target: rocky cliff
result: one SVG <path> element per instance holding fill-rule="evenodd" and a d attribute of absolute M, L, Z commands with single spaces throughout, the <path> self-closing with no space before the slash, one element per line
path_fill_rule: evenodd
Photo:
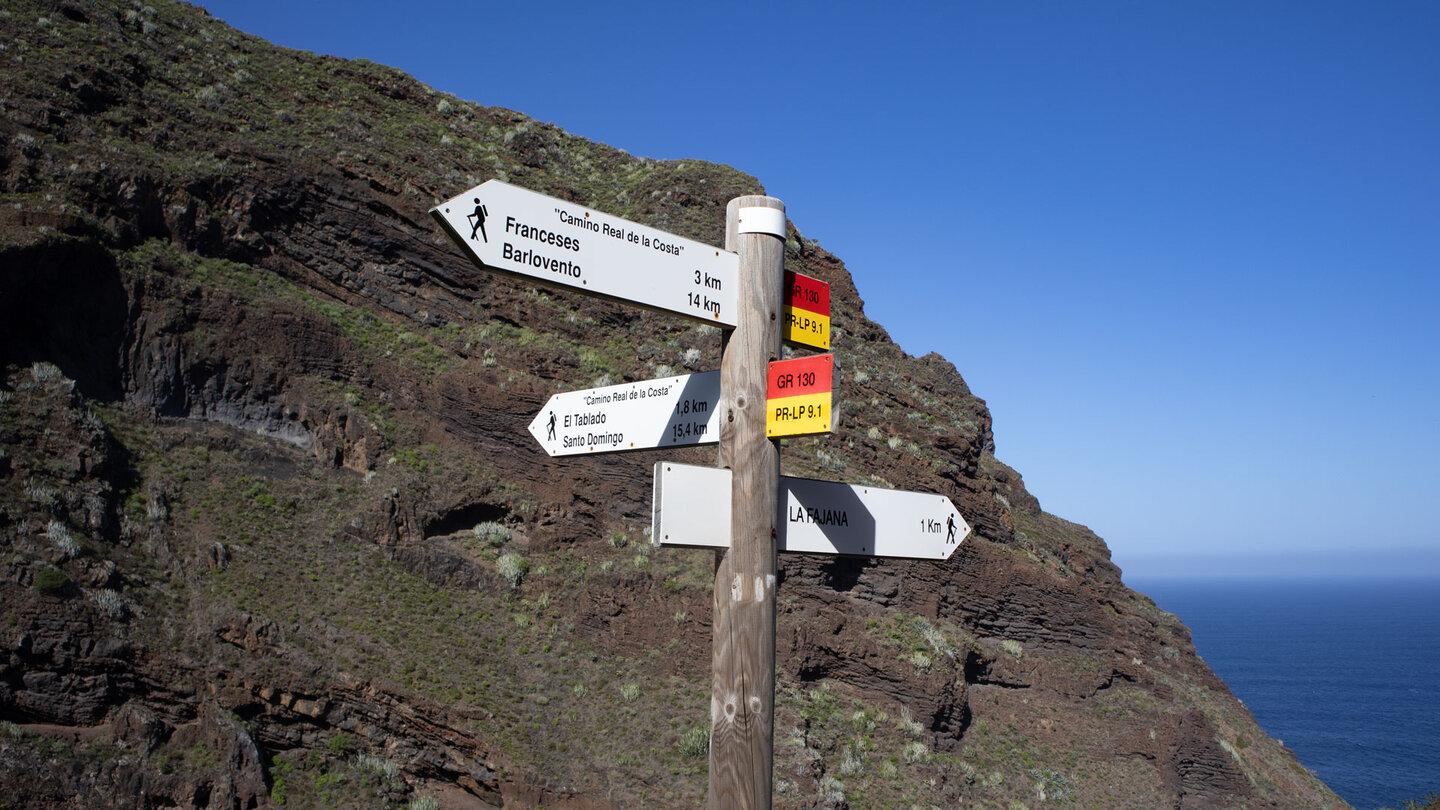
<path fill-rule="evenodd" d="M 719 331 L 476 272 L 425 214 L 435 202 L 492 177 L 718 245 L 726 202 L 761 183 L 721 165 L 643 160 L 512 113 L 439 94 L 391 68 L 278 49 L 178 3 L 10 0 L 0 12 L 0 604 L 0 805 L 27 807 L 696 807 L 705 790 L 712 551 L 652 549 L 648 541 L 651 453 L 554 460 L 540 452 L 524 427 L 553 392 L 716 367 Z M 781 559 L 775 786 L 778 807 L 1343 807 L 1341 802 L 1271 738 L 1201 661 L 1180 621 L 1125 587 L 1100 538 L 1042 510 L 1017 473 L 996 460 L 987 408 L 945 358 L 907 356 L 870 320 L 844 264 L 791 227 L 786 265 L 831 284 L 840 432 L 783 443 L 783 473 L 948 494 L 978 531 L 947 563 L 790 556 Z M 663 456 L 710 465 L 713 448 Z"/>

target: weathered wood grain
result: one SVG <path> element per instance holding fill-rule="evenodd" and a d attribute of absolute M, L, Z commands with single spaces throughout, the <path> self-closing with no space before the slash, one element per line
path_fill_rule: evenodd
<path fill-rule="evenodd" d="M 727 210 L 726 248 L 740 254 L 737 326 L 726 338 L 722 347 L 720 465 L 733 471 L 731 544 L 717 565 L 714 599 L 710 769 L 708 803 L 710 810 L 734 810 L 771 807 L 775 652 L 776 517 L 779 474 L 778 448 L 765 435 L 766 371 L 769 361 L 779 359 L 784 237 L 761 233 L 739 233 L 738 219 L 741 208 L 762 207 L 785 210 L 781 201 L 760 195 L 732 199 Z"/>

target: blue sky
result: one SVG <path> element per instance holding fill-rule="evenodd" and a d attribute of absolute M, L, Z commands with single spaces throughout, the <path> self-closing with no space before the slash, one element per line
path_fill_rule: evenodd
<path fill-rule="evenodd" d="M 280 45 L 392 65 L 463 99 L 512 109 L 640 156 L 724 162 L 758 177 L 803 233 L 845 260 L 873 318 L 910 354 L 936 351 L 953 361 L 993 414 L 998 457 L 1018 469 L 1046 509 L 1101 533 L 1129 578 L 1189 573 L 1440 573 L 1440 47 L 1440 3 L 1244 3 L 1064 2 L 633 4 L 428 2 L 397 13 L 395 3 L 224 0 L 204 4 L 215 16 Z"/>

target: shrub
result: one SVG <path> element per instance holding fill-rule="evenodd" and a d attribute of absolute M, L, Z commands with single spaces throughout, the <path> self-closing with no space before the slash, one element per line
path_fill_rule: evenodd
<path fill-rule="evenodd" d="M 501 545 L 510 539 L 511 535 L 510 529 L 502 524 L 492 521 L 485 521 L 475 525 L 472 530 L 475 537 L 481 541 L 496 546 Z"/>
<path fill-rule="evenodd" d="M 1027 773 L 1035 782 L 1034 786 L 1037 800 L 1043 801 L 1063 802 L 1073 798 L 1073 791 L 1070 786 L 1068 778 L 1062 773 L 1042 768 L 1031 768 Z"/>
<path fill-rule="evenodd" d="M 871 734 L 875 729 L 875 721 L 867 712 L 862 709 L 854 712 L 851 717 L 851 724 L 856 732 L 862 734 Z"/>
<path fill-rule="evenodd" d="M 378 757 L 362 753 L 356 755 L 355 764 L 358 769 L 376 774 L 386 780 L 392 780 L 398 778 L 400 771 L 399 766 L 394 762 Z"/>
<path fill-rule="evenodd" d="M 497 569 L 501 576 L 509 583 L 512 588 L 517 588 L 529 570 L 529 563 L 520 555 L 512 552 L 501 556 L 497 561 Z"/>
<path fill-rule="evenodd" d="M 31 371 L 32 378 L 37 382 L 45 382 L 62 379 L 64 374 L 57 366 L 50 362 L 40 361 L 32 364 Z"/>
<path fill-rule="evenodd" d="M 410 801 L 407 806 L 407 810 L 439 810 L 439 802 L 434 796 L 417 796 Z"/>
<path fill-rule="evenodd" d="M 1007 653 L 1016 658 L 1023 658 L 1024 650 L 1023 645 L 1018 641 L 1011 639 L 1004 639 L 1001 643 L 1002 649 Z"/>
<path fill-rule="evenodd" d="M 914 621 L 916 626 L 920 631 L 922 638 L 933 651 L 951 658 L 955 657 L 956 649 L 942 633 L 923 617 L 916 616 Z"/>
<path fill-rule="evenodd" d="M 68 529 L 63 523 L 57 520 L 51 520 L 48 524 L 46 534 L 52 546 L 66 559 L 71 559 L 79 555 L 81 548 Z"/>
<path fill-rule="evenodd" d="M 633 701 L 640 695 L 640 688 L 638 684 L 632 682 L 628 682 L 620 686 L 620 692 L 623 698 L 628 701 Z"/>
<path fill-rule="evenodd" d="M 913 719 L 908 706 L 902 706 L 899 724 L 903 730 L 913 736 L 917 736 L 923 733 L 924 727 L 921 723 Z"/>
<path fill-rule="evenodd" d="M 681 736 L 679 744 L 679 750 L 682 756 L 694 759 L 706 757 L 709 751 L 709 730 L 699 726 L 687 729 Z"/>
<path fill-rule="evenodd" d="M 830 452 L 822 448 L 823 449 L 817 449 L 816 454 L 817 461 L 826 469 L 834 471 L 839 471 L 843 470 L 847 467 L 847 463 L 845 459 L 838 455 Z"/>
<path fill-rule="evenodd" d="M 47 593 L 56 594 L 63 590 L 69 583 L 69 577 L 62 571 L 56 568 L 46 568 L 35 575 L 33 584 L 38 589 Z"/>
<path fill-rule="evenodd" d="M 100 612 L 112 619 L 119 619 L 123 617 L 126 609 L 122 599 L 116 591 L 109 589 L 101 589 L 90 594 L 91 598 Z"/>
<path fill-rule="evenodd" d="M 904 758 L 907 763 L 918 763 L 928 761 L 929 757 L 929 750 L 925 743 L 918 741 L 914 741 L 906 745 L 903 754 Z"/>
<path fill-rule="evenodd" d="M 43 506 L 49 506 L 54 504 L 56 500 L 57 494 L 53 488 L 46 487 L 32 483 L 27 483 L 24 489 L 25 494 L 30 498 Z"/>

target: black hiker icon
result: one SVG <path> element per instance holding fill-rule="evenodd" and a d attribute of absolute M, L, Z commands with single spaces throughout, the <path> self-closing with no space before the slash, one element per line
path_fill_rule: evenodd
<path fill-rule="evenodd" d="M 479 198 L 474 198 L 476 206 L 472 214 L 467 215 L 467 218 L 473 222 L 471 237 L 474 241 L 477 231 L 484 239 L 488 244 L 488 237 L 483 226 L 488 213 L 486 207 L 481 203 Z"/>
<path fill-rule="evenodd" d="M 553 411 L 551 411 L 548 422 L 547 440 L 552 441 L 556 439 L 556 417 Z"/>
<path fill-rule="evenodd" d="M 946 522 L 947 528 L 947 544 L 955 542 L 957 525 L 954 520 L 954 515 L 949 515 Z"/>

